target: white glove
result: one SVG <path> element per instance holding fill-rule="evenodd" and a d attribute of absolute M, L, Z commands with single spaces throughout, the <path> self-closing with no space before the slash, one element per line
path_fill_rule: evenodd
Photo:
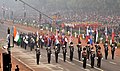
<path fill-rule="evenodd" d="M 84 60 L 84 58 L 81 59 Z"/>
<path fill-rule="evenodd" d="M 98 57 L 95 58 L 98 59 Z"/>
<path fill-rule="evenodd" d="M 88 62 L 88 59 L 87 60 Z"/>
<path fill-rule="evenodd" d="M 103 61 L 103 58 L 102 59 Z"/>

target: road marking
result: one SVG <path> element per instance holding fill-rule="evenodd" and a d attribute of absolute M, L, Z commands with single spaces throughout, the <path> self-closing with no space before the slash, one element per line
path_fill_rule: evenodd
<path fill-rule="evenodd" d="M 116 65 L 117 63 L 109 61 L 109 63 Z"/>
<path fill-rule="evenodd" d="M 85 69 L 87 71 L 91 71 L 89 69 Z"/>
<path fill-rule="evenodd" d="M 83 62 L 78 60 L 74 58 L 72 59 L 78 62 L 83 63 Z M 101 71 L 105 71 L 101 69 L 99 69 L 101 68 L 93 67 L 96 69 Z M 91 67 L 91 65 L 89 64 L 86 65 Z M 66 57 L 69 58 L 68 54 Z M 59 54 L 62 55 L 62 53 Z M 71 63 L 70 62 L 70 64 L 71 64 Z M 72 62 L 72 64 L 73 64 L 73 63 Z"/>
<path fill-rule="evenodd" d="M 66 60 L 66 62 L 72 65 L 76 65 L 75 64 Z M 63 58 L 59 57 L 57 57 L 61 60 L 63 60 Z M 55 58 L 55 55 L 51 55 L 54 56 Z"/>
<path fill-rule="evenodd" d="M 19 59 L 12 55 L 12 57 L 19 61 L 19 62 L 23 64 L 27 67 L 33 71 L 36 71 L 33 69 L 28 65 L 23 62 Z"/>

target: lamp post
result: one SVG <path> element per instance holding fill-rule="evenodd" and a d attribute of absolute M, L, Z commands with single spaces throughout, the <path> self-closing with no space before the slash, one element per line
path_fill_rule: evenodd
<path fill-rule="evenodd" d="M 45 14 L 40 11 L 34 7 L 30 5 L 22 0 L 19 0 L 21 2 L 26 5 L 38 12 L 39 14 L 43 15 L 48 18 L 52 20 L 54 20 L 52 18 Z M 15 0 L 15 1 L 19 1 L 17 0 Z"/>

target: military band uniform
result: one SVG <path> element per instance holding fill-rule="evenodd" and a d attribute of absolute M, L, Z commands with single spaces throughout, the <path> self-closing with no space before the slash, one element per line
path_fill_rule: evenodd
<path fill-rule="evenodd" d="M 66 57 L 67 49 L 64 44 L 62 48 L 63 50 L 63 57 L 64 63 L 66 61 Z"/>
<path fill-rule="evenodd" d="M 97 65 L 99 69 L 101 66 L 102 53 L 101 52 L 101 47 L 99 47 L 97 53 Z"/>
<path fill-rule="evenodd" d="M 73 60 L 74 49 L 73 42 L 71 42 L 69 47 L 70 49 L 70 61 L 74 61 Z"/>
<path fill-rule="evenodd" d="M 55 46 L 55 58 L 57 64 L 58 62 L 58 57 L 59 51 L 57 46 Z"/>
<path fill-rule="evenodd" d="M 108 56 L 108 47 L 107 40 L 104 45 L 105 57 L 106 60 Z"/>
<path fill-rule="evenodd" d="M 87 56 L 86 48 L 83 48 L 82 56 L 83 64 L 83 68 L 86 68 Z"/>
<path fill-rule="evenodd" d="M 79 42 L 78 46 L 77 44 L 78 50 L 78 58 L 80 62 L 81 59 L 81 53 L 82 49 L 81 42 Z"/>
<path fill-rule="evenodd" d="M 94 64 L 95 58 L 95 53 L 93 49 L 91 51 L 91 57 L 90 55 L 91 61 L 91 68 L 94 68 Z"/>
<path fill-rule="evenodd" d="M 51 57 L 51 53 L 52 55 L 51 48 L 49 47 L 46 49 L 47 51 L 48 62 L 50 65 Z"/>
<path fill-rule="evenodd" d="M 114 59 L 114 55 L 115 49 L 115 45 L 116 44 L 112 43 L 111 48 L 112 59 Z"/>
<path fill-rule="evenodd" d="M 36 53 L 37 65 L 39 65 L 40 55 L 40 49 L 38 48 L 36 48 Z"/>

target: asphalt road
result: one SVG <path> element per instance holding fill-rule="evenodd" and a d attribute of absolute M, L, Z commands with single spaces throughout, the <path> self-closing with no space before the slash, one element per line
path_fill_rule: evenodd
<path fill-rule="evenodd" d="M 35 55 L 35 51 L 30 52 L 30 50 L 28 46 L 27 50 L 22 49 L 24 48 L 16 47 L 16 48 L 12 48 L 13 55 L 17 58 L 19 59 L 23 62 L 28 66 L 32 68 L 34 69 L 32 70 L 39 71 L 40 69 L 44 69 L 44 71 L 51 71 L 49 70 L 54 71 L 120 71 L 120 57 L 116 57 L 115 60 L 111 60 L 111 56 L 109 54 L 108 60 L 103 59 L 102 61 L 102 65 L 101 68 L 97 68 L 96 65 L 96 61 L 95 64 L 95 68 L 91 68 L 90 65 L 90 60 L 87 61 L 87 68 L 85 69 L 82 68 L 82 61 L 78 61 L 77 52 L 77 48 L 75 48 L 74 57 L 73 62 L 70 62 L 69 59 L 69 47 L 68 49 L 67 56 L 67 60 L 68 61 L 64 62 L 63 61 L 62 53 L 59 54 L 59 62 L 57 63 L 55 63 L 54 51 L 52 51 L 53 55 L 52 53 L 52 59 L 51 64 L 48 64 L 47 61 L 46 51 L 44 47 L 44 49 L 41 49 L 41 52 L 40 65 L 36 65 Z M 0 39 L 6 39 L 7 29 L 8 25 L 6 24 L 0 24 Z M 20 29 L 22 28 L 16 28 L 20 31 L 24 32 L 28 32 L 28 30 Z M 11 27 L 10 25 L 9 27 Z M 30 30 L 29 31 L 30 33 Z"/>

